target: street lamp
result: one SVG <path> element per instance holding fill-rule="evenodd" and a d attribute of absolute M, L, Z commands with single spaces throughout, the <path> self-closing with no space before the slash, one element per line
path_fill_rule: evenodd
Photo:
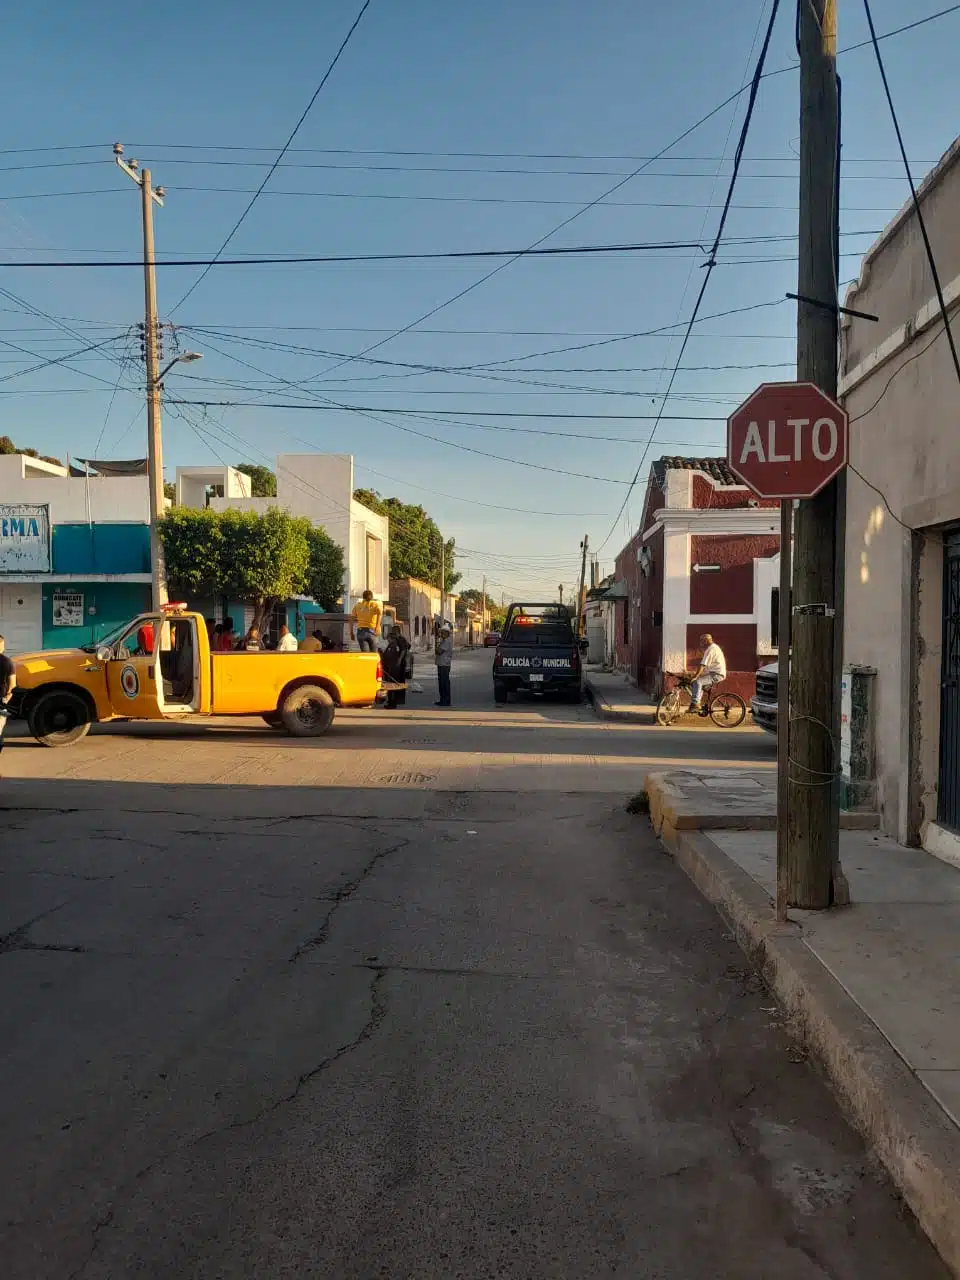
<path fill-rule="evenodd" d="M 203 359 L 202 353 L 188 351 L 175 356 L 159 373 L 156 380 L 157 384 L 161 384 L 164 376 L 178 363 L 192 363 Z"/>

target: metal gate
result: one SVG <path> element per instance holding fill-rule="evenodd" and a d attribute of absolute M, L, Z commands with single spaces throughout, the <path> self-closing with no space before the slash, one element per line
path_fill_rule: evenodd
<path fill-rule="evenodd" d="M 940 753 L 938 821 L 942 825 L 960 832 L 960 532 L 955 532 L 946 539 L 943 581 L 943 638 L 941 680 Z"/>

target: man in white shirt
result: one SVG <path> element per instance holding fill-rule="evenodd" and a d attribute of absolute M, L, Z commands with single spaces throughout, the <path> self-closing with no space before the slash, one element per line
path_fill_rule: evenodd
<path fill-rule="evenodd" d="M 726 678 L 727 670 L 725 657 L 721 648 L 713 640 L 712 635 L 705 633 L 700 638 L 702 652 L 699 665 L 691 689 L 691 711 L 699 710 L 702 693 Z"/>
<path fill-rule="evenodd" d="M 298 650 L 298 643 L 296 638 L 290 631 L 288 625 L 284 624 L 280 627 L 277 649 L 278 652 L 293 652 Z"/>

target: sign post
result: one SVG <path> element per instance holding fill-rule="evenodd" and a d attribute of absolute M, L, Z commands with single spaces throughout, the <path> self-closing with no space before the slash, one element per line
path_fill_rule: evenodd
<path fill-rule="evenodd" d="M 790 770 L 790 645 L 792 630 L 792 559 L 793 507 L 795 500 L 812 498 L 843 470 L 848 460 L 848 418 L 845 410 L 812 383 L 763 383 L 728 419 L 727 460 L 730 469 L 760 497 L 781 501 L 780 570 L 778 633 L 777 885 L 776 904 L 777 920 L 785 921 L 790 897 L 787 870 L 791 775 Z M 800 602 L 800 609 L 822 609 L 824 618 L 834 614 L 824 603 Z M 816 785 L 828 785 L 828 779 L 817 779 Z M 807 785 L 814 781 L 813 776 L 800 780 Z"/>

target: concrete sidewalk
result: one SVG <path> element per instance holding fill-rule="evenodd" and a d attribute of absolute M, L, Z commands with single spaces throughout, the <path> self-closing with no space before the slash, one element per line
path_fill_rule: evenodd
<path fill-rule="evenodd" d="M 585 681 L 588 695 L 597 713 L 604 718 L 624 720 L 648 724 L 655 723 L 656 701 L 635 686 L 621 673 L 588 668 L 585 673 Z"/>
<path fill-rule="evenodd" d="M 842 830 L 841 861 L 851 889 L 852 907 L 823 913 L 791 910 L 788 924 L 775 922 L 776 852 L 771 791 L 774 780 L 757 773 L 674 772 L 649 774 L 646 783 L 653 827 L 703 893 L 729 920 L 739 941 L 788 1010 L 799 1036 L 823 1063 L 857 1123 L 954 1274 L 960 1276 L 960 990 L 957 938 L 960 933 L 960 871 L 920 850 L 906 848 L 872 830 Z"/>

